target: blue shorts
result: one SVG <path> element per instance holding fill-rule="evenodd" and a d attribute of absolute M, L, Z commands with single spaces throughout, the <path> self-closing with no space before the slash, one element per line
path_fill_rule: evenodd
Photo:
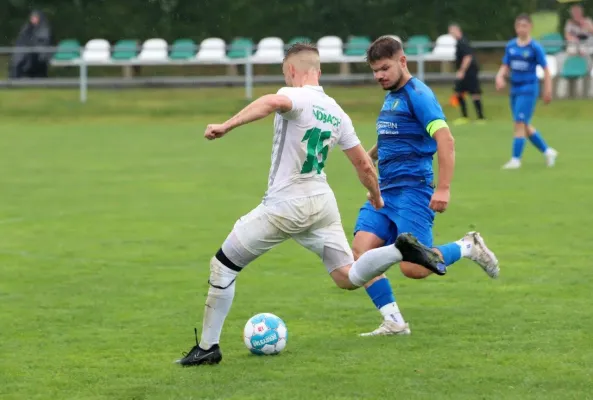
<path fill-rule="evenodd" d="M 510 99 L 510 105 L 513 116 L 514 122 L 518 123 L 522 123 L 529 124 L 533 116 L 538 98 L 538 93 L 527 93 L 525 94 L 511 94 Z"/>
<path fill-rule="evenodd" d="M 361 207 L 354 231 L 354 235 L 359 231 L 372 233 L 384 240 L 386 245 L 394 243 L 399 233 L 411 233 L 424 245 L 432 248 L 433 240 L 432 229 L 434 221 L 435 212 L 428 207 L 433 193 L 433 187 L 413 188 L 394 188 L 381 192 L 385 205 L 382 209 L 376 210 L 368 201 Z"/>

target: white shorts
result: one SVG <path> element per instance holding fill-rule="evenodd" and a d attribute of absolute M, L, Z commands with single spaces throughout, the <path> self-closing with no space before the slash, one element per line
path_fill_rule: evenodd
<path fill-rule="evenodd" d="M 229 260 L 239 267 L 243 267 L 272 248 L 291 238 L 320 257 L 329 272 L 343 266 L 349 265 L 354 262 L 353 255 L 342 225 L 340 215 L 335 197 L 332 192 L 320 195 L 284 201 L 269 205 L 261 204 L 249 213 L 239 219 L 222 246 L 222 250 Z"/>

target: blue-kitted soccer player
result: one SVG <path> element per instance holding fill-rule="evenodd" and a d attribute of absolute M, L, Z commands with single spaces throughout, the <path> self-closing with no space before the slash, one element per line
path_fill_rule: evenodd
<path fill-rule="evenodd" d="M 378 138 L 377 143 L 369 152 L 370 157 L 378 161 L 380 190 L 385 204 L 381 210 L 377 210 L 368 202 L 361 208 L 355 228 L 355 235 L 352 245 L 355 258 L 372 249 L 392 243 L 400 233 L 411 232 L 424 246 L 433 247 L 432 229 L 435 212 L 444 212 L 448 206 L 455 161 L 454 141 L 441 108 L 433 92 L 422 82 L 411 75 L 407 68 L 407 62 L 400 42 L 390 37 L 380 37 L 367 50 L 367 60 L 374 73 L 374 77 L 387 93 L 376 124 Z M 498 259 L 486 246 L 479 233 L 470 231 L 460 240 L 435 247 L 442 259 L 440 275 L 446 274 L 446 268 L 463 257 L 473 260 L 492 278 L 497 277 L 499 273 Z M 384 321 L 379 328 L 362 336 L 409 334 L 410 330 L 399 309 L 388 279 L 383 275 L 365 285 L 368 294 L 383 316 Z M 399 266 L 406 277 L 418 279 L 427 277 L 432 272 L 422 266 L 403 261 Z M 432 164 L 434 153 L 438 153 L 439 175 L 435 186 Z"/>
<path fill-rule="evenodd" d="M 539 95 L 539 82 L 536 71 L 538 65 L 544 70 L 544 84 L 543 99 L 546 104 L 550 102 L 552 97 L 552 82 L 544 51 L 541 45 L 531 37 L 532 21 L 528 14 L 520 14 L 515 21 L 515 29 L 518 37 L 509 42 L 506 47 L 502 63 L 496 77 L 496 87 L 498 91 L 505 87 L 505 77 L 510 72 L 511 89 L 510 94 L 510 105 L 515 125 L 511 160 L 504 165 L 503 169 L 517 169 L 521 167 L 521 160 L 527 136 L 533 145 L 544 155 L 547 166 L 552 167 L 555 163 L 558 154 L 556 150 L 548 146 L 540 134 L 531 122 Z"/>

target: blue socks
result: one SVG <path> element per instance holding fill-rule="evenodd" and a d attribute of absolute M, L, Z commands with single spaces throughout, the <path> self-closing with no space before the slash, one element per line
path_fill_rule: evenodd
<path fill-rule="evenodd" d="M 546 143 L 540 134 L 536 131 L 534 134 L 529 136 L 529 139 L 534 146 L 541 152 L 544 153 L 548 148 L 547 144 Z"/>
<path fill-rule="evenodd" d="M 525 145 L 526 139 L 523 137 L 514 137 L 513 142 L 512 157 L 516 159 L 521 159 L 522 155 Z"/>
<path fill-rule="evenodd" d="M 365 289 L 367 293 L 373 302 L 377 309 L 380 309 L 386 305 L 395 302 L 395 297 L 392 289 L 388 279 L 385 277 L 375 282 L 370 286 Z"/>
<path fill-rule="evenodd" d="M 444 263 L 447 267 L 461 259 L 462 255 L 461 248 L 458 243 L 453 242 L 447 244 L 436 247 L 441 253 L 443 257 Z"/>
<path fill-rule="evenodd" d="M 522 137 L 515 137 L 513 140 L 513 144 L 512 157 L 515 159 L 521 159 L 525 145 L 526 139 Z M 529 135 L 528 137 L 530 141 L 540 152 L 544 153 L 547 151 L 548 147 L 546 143 L 540 134 L 536 131 L 533 135 Z"/>

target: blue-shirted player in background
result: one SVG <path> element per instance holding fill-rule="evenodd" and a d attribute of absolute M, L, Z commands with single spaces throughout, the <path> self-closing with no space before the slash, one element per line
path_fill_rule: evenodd
<path fill-rule="evenodd" d="M 352 245 L 355 258 L 370 250 L 393 242 L 399 233 L 411 232 L 423 245 L 433 247 L 432 229 L 435 212 L 444 212 L 448 206 L 455 161 L 454 141 L 447 124 L 442 109 L 432 91 L 421 81 L 411 76 L 407 68 L 407 62 L 400 42 L 390 37 L 383 37 L 376 40 L 367 50 L 367 59 L 379 84 L 388 92 L 377 121 L 378 142 L 369 152 L 369 156 L 378 161 L 380 189 L 385 205 L 381 210 L 374 209 L 368 202 L 361 208 L 355 228 L 355 235 Z M 440 275 L 446 273 L 446 268 L 463 257 L 470 258 L 479 264 L 490 277 L 497 277 L 499 272 L 498 261 L 477 232 L 469 232 L 460 240 L 436 247 L 442 259 Z M 409 334 L 411 330 L 402 317 L 387 277 L 381 276 L 365 285 L 368 294 L 383 316 L 384 321 L 378 329 L 362 336 Z M 399 266 L 406 277 L 420 279 L 429 276 L 432 272 L 419 265 L 403 262 Z M 439 173 L 435 189 L 432 164 L 435 151 L 438 155 Z"/>
<path fill-rule="evenodd" d="M 509 42 L 506 47 L 502 63 L 496 77 L 496 87 L 498 91 L 505 87 L 505 76 L 510 72 L 511 89 L 510 94 L 510 104 L 515 126 L 511 160 L 504 165 L 503 169 L 516 169 L 521 167 L 521 159 L 527 137 L 536 148 L 544 154 L 546 163 L 549 167 L 554 166 L 558 152 L 549 147 L 534 126 L 530 124 L 536 105 L 539 94 L 539 81 L 536 74 L 536 69 L 538 65 L 542 67 L 544 72 L 544 86 L 543 99 L 546 104 L 550 102 L 552 97 L 552 85 L 551 76 L 548 68 L 544 50 L 540 44 L 531 38 L 532 21 L 528 14 L 520 14 L 515 21 L 515 29 L 518 37 Z"/>

